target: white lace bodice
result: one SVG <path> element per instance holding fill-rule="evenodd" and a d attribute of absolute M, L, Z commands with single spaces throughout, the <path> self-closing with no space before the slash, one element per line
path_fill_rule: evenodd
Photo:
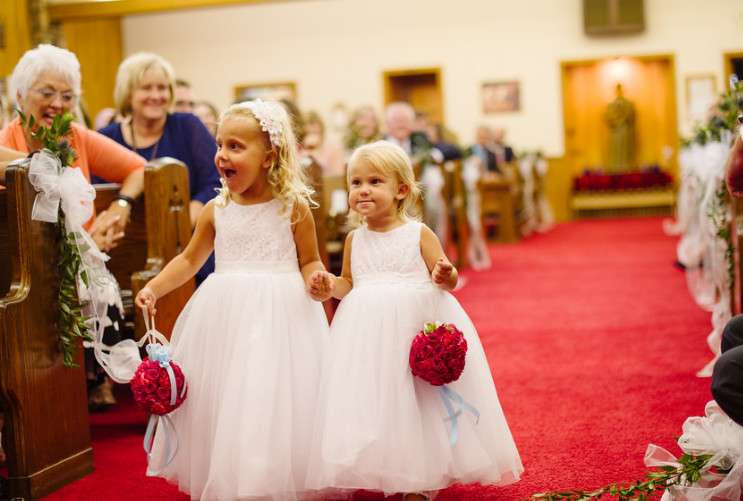
<path fill-rule="evenodd" d="M 231 201 L 223 208 L 215 207 L 215 223 L 216 227 L 215 246 L 215 260 L 218 272 L 236 269 L 235 264 L 257 264 L 259 268 L 265 265 L 267 272 L 270 266 L 280 263 L 283 268 L 298 269 L 296 246 L 288 214 L 279 213 L 282 204 L 280 200 L 274 199 L 266 203 L 243 206 Z"/>
<path fill-rule="evenodd" d="M 351 264 L 354 287 L 360 284 L 373 281 L 427 283 L 431 282 L 430 274 L 421 254 L 420 245 L 421 223 L 411 222 L 384 233 L 371 231 L 365 227 L 358 228 L 355 232 L 352 244 Z"/>

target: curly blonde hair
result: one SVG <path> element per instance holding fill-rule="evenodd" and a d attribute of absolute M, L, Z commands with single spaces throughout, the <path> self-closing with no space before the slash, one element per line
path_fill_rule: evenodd
<path fill-rule="evenodd" d="M 351 186 L 351 166 L 360 160 L 366 161 L 380 174 L 386 177 L 395 177 L 401 183 L 409 187 L 404 198 L 397 202 L 397 213 L 401 220 L 408 222 L 413 221 L 420 221 L 420 216 L 412 214 L 411 210 L 421 195 L 422 191 L 416 180 L 411 162 L 406 152 L 400 147 L 388 141 L 379 141 L 361 146 L 355 150 L 349 162 L 349 168 L 347 172 L 347 184 Z M 367 225 L 365 218 L 351 209 L 348 216 L 351 222 L 357 226 Z"/>
<path fill-rule="evenodd" d="M 282 212 L 286 212 L 293 208 L 298 199 L 303 199 L 312 207 L 316 205 L 311 198 L 314 192 L 309 186 L 308 178 L 299 161 L 296 139 L 286 112 L 278 102 L 267 102 L 275 108 L 274 112 L 280 115 L 281 135 L 281 147 L 273 147 L 268 132 L 263 130 L 260 124 L 260 118 L 256 117 L 253 111 L 251 102 L 240 102 L 232 105 L 219 116 L 218 125 L 229 119 L 241 119 L 246 121 L 250 128 L 260 134 L 266 151 L 277 150 L 277 158 L 269 169 L 267 175 L 274 197 L 282 201 Z M 225 203 L 229 200 L 229 192 L 225 186 L 219 193 L 224 197 Z"/>

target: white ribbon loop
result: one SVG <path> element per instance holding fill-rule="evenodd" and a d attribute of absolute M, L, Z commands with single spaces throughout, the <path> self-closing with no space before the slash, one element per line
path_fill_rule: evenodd
<path fill-rule="evenodd" d="M 32 219 L 52 223 L 57 222 L 59 206 L 61 202 L 66 224 L 69 230 L 79 230 L 93 216 L 94 208 L 95 191 L 82 173 L 80 169 L 69 167 L 63 169 L 60 159 L 51 151 L 44 149 L 32 157 L 29 170 L 29 178 L 35 189 L 40 192 L 36 196 L 32 213 Z"/>
<path fill-rule="evenodd" d="M 82 226 L 90 220 L 94 213 L 95 190 L 78 168 L 63 167 L 59 158 L 50 150 L 45 149 L 32 156 L 29 165 L 29 180 L 38 192 L 32 212 L 32 219 L 45 222 L 57 223 L 60 207 L 64 216 L 65 239 L 75 247 L 80 258 L 81 264 L 78 277 L 78 296 L 82 302 L 87 303 L 82 313 L 92 319 L 88 321 L 88 326 L 95 332 L 94 341 L 94 350 L 96 358 L 109 375 L 117 382 L 124 382 L 109 365 L 110 348 L 103 345 L 103 335 L 109 306 L 116 306 L 123 311 L 118 283 L 106 268 L 105 263 L 109 257 L 100 251 L 96 243 Z M 87 280 L 87 284 L 80 278 L 83 273 Z"/>
<path fill-rule="evenodd" d="M 688 501 L 741 501 L 741 478 L 743 478 L 743 428 L 731 420 L 714 401 L 710 401 L 705 408 L 705 417 L 689 417 L 683 425 L 683 435 L 678 439 L 678 444 L 685 453 L 695 456 L 706 455 L 711 456 L 702 470 L 700 480 L 691 485 L 680 484 L 669 486 L 667 498 Z M 681 466 L 674 456 L 660 447 L 650 444 L 645 455 L 645 464 L 649 467 L 672 466 L 676 468 Z M 720 473 L 720 468 L 728 473 Z"/>

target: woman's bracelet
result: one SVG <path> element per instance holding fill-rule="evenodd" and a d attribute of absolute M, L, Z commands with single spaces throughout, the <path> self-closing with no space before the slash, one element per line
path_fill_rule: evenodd
<path fill-rule="evenodd" d="M 114 201 L 117 201 L 120 206 L 123 207 L 127 205 L 130 207 L 131 211 L 134 211 L 135 205 L 135 200 L 127 195 L 119 194 L 115 197 L 114 196 Z"/>

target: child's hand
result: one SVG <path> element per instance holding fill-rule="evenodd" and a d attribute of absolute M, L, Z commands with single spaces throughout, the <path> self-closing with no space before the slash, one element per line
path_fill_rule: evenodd
<path fill-rule="evenodd" d="M 452 273 L 454 268 L 450 262 L 443 258 L 439 258 L 432 272 L 432 277 L 434 282 L 438 285 L 442 285 L 448 280 Z"/>
<path fill-rule="evenodd" d="M 136 306 L 142 309 L 146 307 L 150 316 L 154 317 L 156 313 L 156 309 L 154 308 L 157 298 L 153 291 L 148 287 L 144 287 L 136 296 L 135 301 Z"/>
<path fill-rule="evenodd" d="M 324 301 L 330 298 L 337 282 L 337 278 L 332 274 L 326 271 L 316 270 L 310 276 L 306 285 L 308 291 L 313 299 L 317 301 Z"/>

